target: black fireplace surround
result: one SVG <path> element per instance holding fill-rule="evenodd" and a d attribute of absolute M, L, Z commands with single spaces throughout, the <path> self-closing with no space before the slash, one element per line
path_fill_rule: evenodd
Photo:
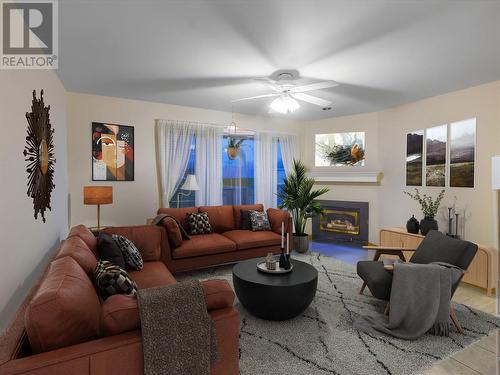
<path fill-rule="evenodd" d="M 324 214 L 312 217 L 312 237 L 314 241 L 325 242 L 350 242 L 362 244 L 367 244 L 369 236 L 369 202 L 363 202 L 343 201 L 329 200 L 317 200 L 316 202 L 320 204 L 324 210 Z"/>

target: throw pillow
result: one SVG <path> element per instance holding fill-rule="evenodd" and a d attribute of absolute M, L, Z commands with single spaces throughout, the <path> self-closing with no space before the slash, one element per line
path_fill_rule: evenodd
<path fill-rule="evenodd" d="M 130 277 L 126 271 L 120 267 L 105 260 L 99 260 L 94 273 L 94 279 L 96 287 L 103 299 L 105 299 L 112 295 L 118 294 L 135 295 L 137 292 L 137 285 Z"/>
<path fill-rule="evenodd" d="M 132 269 L 137 271 L 142 270 L 143 266 L 143 260 L 141 255 L 139 251 L 133 242 L 123 236 L 114 234 L 113 233 L 112 237 L 115 242 L 118 246 L 122 253 L 126 264 Z"/>
<path fill-rule="evenodd" d="M 198 213 L 187 213 L 187 220 L 189 224 L 190 234 L 194 235 L 201 234 L 207 234 L 212 232 L 212 229 L 209 220 L 208 214 L 205 212 Z"/>
<path fill-rule="evenodd" d="M 250 230 L 252 229 L 250 217 L 250 210 L 240 210 L 240 215 L 241 219 L 240 226 L 242 230 Z"/>
<path fill-rule="evenodd" d="M 161 225 L 166 229 L 168 240 L 171 246 L 175 248 L 180 246 L 182 244 L 183 240 L 182 233 L 180 228 L 177 222 L 174 218 L 170 217 L 166 217 L 161 221 Z"/>
<path fill-rule="evenodd" d="M 99 235 L 97 242 L 97 248 L 100 259 L 108 261 L 122 268 L 125 268 L 126 263 L 122 252 L 114 240 L 111 235 L 101 232 Z"/>
<path fill-rule="evenodd" d="M 267 215 L 267 213 L 263 212 L 254 211 L 250 211 L 250 215 L 251 227 L 252 231 L 267 231 L 271 230 L 270 224 Z"/>

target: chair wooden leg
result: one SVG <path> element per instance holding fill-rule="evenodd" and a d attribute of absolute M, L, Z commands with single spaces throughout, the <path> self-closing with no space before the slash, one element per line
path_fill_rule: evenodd
<path fill-rule="evenodd" d="M 453 324 L 458 332 L 463 335 L 464 333 L 464 331 L 460 324 L 460 323 L 453 308 L 450 308 L 450 317 L 452 321 Z"/>
<path fill-rule="evenodd" d="M 389 315 L 390 309 L 390 303 L 388 302 L 385 307 L 384 311 L 384 315 Z"/>
<path fill-rule="evenodd" d="M 359 294 L 363 294 L 364 290 L 365 289 L 367 285 L 366 282 L 363 282 L 362 286 L 359 292 Z"/>

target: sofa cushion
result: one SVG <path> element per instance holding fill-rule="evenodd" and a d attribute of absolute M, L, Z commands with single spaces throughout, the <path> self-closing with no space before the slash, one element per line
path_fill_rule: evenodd
<path fill-rule="evenodd" d="M 101 310 L 101 332 L 107 336 L 121 333 L 140 328 L 141 324 L 140 319 L 140 315 L 136 296 L 114 295 L 103 302 Z M 205 297 L 208 312 L 210 311 L 232 307 L 235 299 L 235 295 L 227 280 L 214 279 L 201 282 Z"/>
<path fill-rule="evenodd" d="M 172 257 L 176 259 L 192 257 L 211 254 L 215 254 L 236 251 L 236 244 L 232 241 L 221 234 L 211 233 L 212 234 L 207 234 L 192 236 L 190 240 L 183 241 L 182 245 L 172 250 Z"/>
<path fill-rule="evenodd" d="M 239 229 L 246 230 L 251 230 L 250 210 L 240 210 L 240 215 L 241 219 L 240 221 L 240 225 Z"/>
<path fill-rule="evenodd" d="M 281 234 L 281 224 L 284 223 L 284 228 L 285 234 L 288 230 L 288 226 L 290 221 L 290 216 L 289 212 L 283 210 L 272 208 L 268 208 L 267 211 L 268 218 L 271 226 L 271 230 L 276 233 Z"/>
<path fill-rule="evenodd" d="M 207 310 L 222 309 L 228 307 L 232 307 L 235 299 L 235 295 L 230 285 L 226 280 L 218 279 L 214 279 L 210 280 L 206 280 L 201 282 L 202 287 L 206 298 Z"/>
<path fill-rule="evenodd" d="M 236 230 L 223 233 L 222 235 L 234 242 L 239 250 L 261 247 L 274 246 L 280 246 L 281 242 L 281 236 L 278 234 L 271 231 L 258 231 L 256 232 L 244 230 Z"/>
<path fill-rule="evenodd" d="M 187 220 L 187 214 L 190 213 L 194 213 L 198 212 L 198 207 L 189 207 L 185 208 L 160 208 L 157 213 L 158 214 L 167 214 L 173 217 L 178 220 L 179 223 L 183 226 L 186 231 L 189 231 L 189 224 Z"/>
<path fill-rule="evenodd" d="M 214 232 L 219 233 L 235 229 L 235 224 L 234 219 L 233 210 L 232 206 L 228 205 L 222 206 L 203 206 L 199 207 L 199 212 L 206 212 L 208 215 L 210 224 Z"/>
<path fill-rule="evenodd" d="M 124 269 L 108 261 L 102 260 L 98 261 L 94 274 L 95 285 L 103 299 L 105 299 L 112 295 L 120 294 L 131 295 L 135 295 L 137 291 L 137 286 L 134 281 Z"/>
<path fill-rule="evenodd" d="M 176 283 L 175 279 L 162 261 L 155 261 L 153 262 L 145 262 L 142 270 L 138 271 L 130 271 L 129 274 L 132 279 L 137 283 L 138 289 L 142 289 Z"/>
<path fill-rule="evenodd" d="M 68 238 L 74 236 L 80 237 L 87 245 L 92 252 L 97 256 L 97 239 L 93 233 L 85 226 L 85 225 L 81 224 L 74 227 L 72 227 L 68 235 Z"/>
<path fill-rule="evenodd" d="M 234 230 L 235 229 L 241 229 L 241 210 L 245 210 L 250 211 L 248 210 L 261 211 L 259 212 L 264 211 L 264 208 L 262 204 L 256 204 L 252 205 L 236 205 L 232 206 L 233 208 L 233 214 L 235 226 Z"/>
<path fill-rule="evenodd" d="M 90 250 L 86 244 L 81 238 L 75 236 L 67 239 L 63 241 L 60 249 L 55 259 L 58 259 L 63 257 L 68 256 L 72 257 L 82 268 L 88 275 L 92 275 L 97 263 L 97 259 L 93 252 Z"/>
<path fill-rule="evenodd" d="M 106 336 L 114 335 L 140 328 L 141 323 L 136 296 L 126 295 L 112 295 L 101 304 L 101 333 Z"/>
<path fill-rule="evenodd" d="M 212 232 L 212 229 L 207 212 L 200 212 L 198 213 L 187 213 L 187 219 L 190 227 L 189 232 L 191 235 L 208 234 Z"/>
<path fill-rule="evenodd" d="M 270 231 L 271 227 L 266 212 L 250 211 L 250 215 L 249 213 L 251 223 L 251 227 L 252 231 Z"/>
<path fill-rule="evenodd" d="M 160 260 L 162 248 L 162 241 L 164 240 L 161 228 L 154 225 L 142 225 L 140 226 L 116 227 L 109 227 L 104 229 L 104 232 L 111 235 L 112 234 L 122 235 L 133 242 L 140 252 L 144 262 Z"/>
<path fill-rule="evenodd" d="M 118 245 L 115 241 L 112 236 L 106 233 L 102 232 L 99 235 L 97 248 L 99 256 L 99 259 L 111 262 L 113 264 L 125 269 L 126 263 L 122 252 Z"/>
<path fill-rule="evenodd" d="M 113 234 L 112 237 L 116 244 L 117 244 L 123 255 L 127 268 L 130 268 L 134 270 L 141 270 L 143 267 L 143 260 L 141 255 L 134 243 L 125 237 L 121 235 Z"/>
<path fill-rule="evenodd" d="M 49 266 L 46 274 L 34 296 L 28 304 L 25 314 L 25 325 L 30 344 L 35 353 L 39 353 L 84 342 L 98 337 L 100 332 L 100 302 L 91 281 L 84 271 L 72 257 L 67 256 L 53 261 Z"/>
<path fill-rule="evenodd" d="M 183 239 L 181 231 L 177 222 L 174 218 L 170 217 L 166 217 L 161 221 L 160 225 L 162 225 L 166 230 L 168 238 L 169 244 L 174 248 L 180 246 L 182 243 Z"/>

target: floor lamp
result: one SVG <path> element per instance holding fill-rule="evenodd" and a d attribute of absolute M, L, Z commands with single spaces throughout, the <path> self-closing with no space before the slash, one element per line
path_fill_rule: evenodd
<path fill-rule="evenodd" d="M 181 197 L 184 196 L 186 197 L 190 195 L 192 190 L 193 191 L 198 191 L 200 190 L 196 179 L 196 176 L 192 174 L 188 174 L 184 183 L 180 188 L 180 190 L 184 190 L 189 192 L 188 193 L 184 193 L 180 192 L 177 194 L 177 208 L 181 207 L 180 206 L 181 201 Z"/>
<path fill-rule="evenodd" d="M 105 204 L 113 204 L 113 191 L 112 186 L 84 186 L 84 205 L 97 205 L 97 230 L 100 230 L 100 205 Z"/>

